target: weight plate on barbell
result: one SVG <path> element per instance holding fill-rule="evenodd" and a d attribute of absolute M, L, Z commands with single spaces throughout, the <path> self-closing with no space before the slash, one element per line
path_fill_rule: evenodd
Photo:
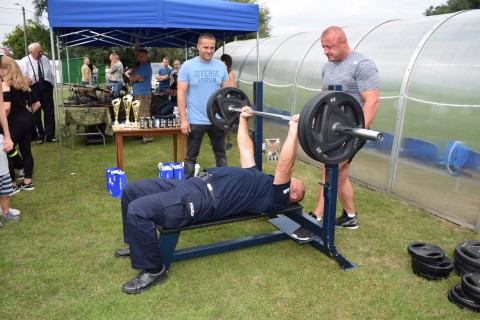
<path fill-rule="evenodd" d="M 216 127 L 226 131 L 235 131 L 238 127 L 240 113 L 229 111 L 229 107 L 231 106 L 235 108 L 241 108 L 245 106 L 251 106 L 247 95 L 239 89 L 232 87 L 224 87 L 215 91 L 209 98 L 207 104 L 207 114 L 210 121 Z"/>
<path fill-rule="evenodd" d="M 363 111 L 359 103 L 350 95 L 344 92 L 330 91 L 326 91 L 315 96 L 306 104 L 300 115 L 298 126 L 299 140 L 300 144 L 305 152 L 314 159 L 326 164 L 338 164 L 350 158 L 358 152 L 362 146 L 362 139 L 348 135 L 335 133 L 334 130 L 336 124 L 353 128 L 364 128 L 364 116 Z"/>

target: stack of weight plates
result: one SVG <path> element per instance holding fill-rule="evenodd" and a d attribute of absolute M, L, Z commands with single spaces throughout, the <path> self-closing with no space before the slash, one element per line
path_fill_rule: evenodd
<path fill-rule="evenodd" d="M 451 288 L 448 292 L 448 299 L 453 303 L 457 304 L 461 308 L 466 308 L 480 313 L 480 273 L 467 273 L 462 275 L 462 283 Z"/>
<path fill-rule="evenodd" d="M 454 253 L 454 266 L 457 274 L 462 275 L 468 273 L 480 273 L 480 240 L 468 240 L 460 243 L 456 246 Z"/>
<path fill-rule="evenodd" d="M 415 242 L 408 245 L 408 251 L 412 259 L 412 268 L 414 273 L 429 280 L 438 280 L 443 278 L 447 278 L 453 269 L 453 263 L 445 254 L 443 250 L 437 246 L 433 244 L 422 242 Z"/>

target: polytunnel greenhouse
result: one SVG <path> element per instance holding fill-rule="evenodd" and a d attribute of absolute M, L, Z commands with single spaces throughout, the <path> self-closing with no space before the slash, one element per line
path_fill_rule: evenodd
<path fill-rule="evenodd" d="M 350 171 L 350 177 L 360 183 L 389 193 L 410 203 L 423 208 L 436 215 L 478 231 L 480 227 L 480 9 L 444 15 L 432 16 L 411 20 L 394 20 L 375 25 L 344 27 L 351 48 L 365 54 L 377 64 L 380 80 L 380 107 L 371 129 L 383 132 L 385 139 L 380 143 L 368 142 L 356 157 Z M 216 52 L 217 59 L 223 53 L 231 54 L 238 88 L 245 92 L 253 102 L 254 81 L 263 81 L 263 111 L 288 115 L 299 113 L 310 98 L 322 91 L 321 69 L 326 61 L 320 41 L 321 30 L 329 26 L 324 26 L 317 31 L 228 43 Z M 285 121 L 264 118 L 263 138 L 279 138 L 282 142 L 286 136 L 288 127 Z M 299 158 L 316 165 L 320 165 L 298 148 Z"/>

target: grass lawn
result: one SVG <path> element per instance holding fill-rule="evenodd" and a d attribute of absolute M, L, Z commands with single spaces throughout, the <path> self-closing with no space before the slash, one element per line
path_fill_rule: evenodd
<path fill-rule="evenodd" d="M 354 184 L 360 224 L 359 230 L 337 230 L 336 245 L 340 253 L 360 266 L 355 271 L 342 271 L 335 262 L 309 245 L 302 245 L 289 240 L 228 253 L 171 264 L 168 281 L 140 295 L 127 295 L 121 291 L 121 285 L 135 275 L 128 259 L 115 259 L 112 252 L 123 246 L 120 201 L 108 195 L 105 189 L 105 168 L 116 166 L 115 146 L 110 136 L 106 145 L 85 146 L 83 137 L 77 137 L 74 151 L 69 139 L 63 148 L 64 170 L 60 166 L 58 144 L 32 145 L 35 162 L 34 191 L 23 191 L 11 197 L 11 206 L 22 211 L 22 222 L 6 224 L 0 231 L 0 319 L 463 319 L 478 319 L 478 314 L 458 308 L 447 300 L 447 291 L 460 282 L 460 277 L 453 272 L 447 280 L 428 281 L 413 274 L 406 245 L 415 241 L 431 242 L 443 248 L 448 256 L 453 259 L 453 250 L 460 241 L 480 238 L 474 231 L 458 226 L 378 192 Z M 156 176 L 158 161 L 173 161 L 171 136 L 157 136 L 152 144 L 142 145 L 135 138 L 124 138 L 124 168 L 127 173 L 127 181 Z M 276 230 L 263 219 L 187 232 L 180 238 L 180 245 L 184 247 Z M 302 203 L 306 212 L 313 208 L 317 195 L 320 169 L 299 161 L 296 170 L 296 176 L 303 179 L 307 188 L 306 198 Z M 198 162 L 204 167 L 214 166 L 214 160 L 206 139 Z M 236 144 L 228 154 L 230 165 L 239 165 Z M 274 173 L 274 163 L 264 162 L 264 172 Z"/>

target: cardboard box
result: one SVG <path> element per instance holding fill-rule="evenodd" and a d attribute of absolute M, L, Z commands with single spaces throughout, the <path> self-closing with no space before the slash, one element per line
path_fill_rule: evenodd
<path fill-rule="evenodd" d="M 168 179 L 174 178 L 174 176 L 173 167 L 171 163 L 165 162 L 166 163 L 159 162 L 158 166 L 158 170 L 159 178 Z"/>
<path fill-rule="evenodd" d="M 111 195 L 116 198 L 120 198 L 122 193 L 122 191 L 126 183 L 126 173 L 116 167 L 112 168 L 106 168 L 106 188 L 110 195 Z"/>
<path fill-rule="evenodd" d="M 178 180 L 183 180 L 185 179 L 184 174 L 184 168 L 182 164 L 180 163 L 175 163 L 173 164 L 174 178 Z"/>

